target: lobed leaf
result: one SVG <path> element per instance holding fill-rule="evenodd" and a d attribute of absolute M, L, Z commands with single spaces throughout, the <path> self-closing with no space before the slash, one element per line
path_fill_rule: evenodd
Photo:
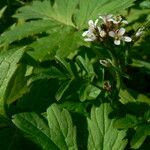
<path fill-rule="evenodd" d="M 25 134 L 25 136 L 38 145 L 44 150 L 48 150 L 52 149 L 55 150 L 59 150 L 58 148 L 53 142 L 50 138 L 50 131 L 48 126 L 41 117 L 40 117 L 35 113 L 22 113 L 13 116 L 13 120 L 12 120 L 15 125 Z"/>
<path fill-rule="evenodd" d="M 73 125 L 71 117 L 68 111 L 64 109 L 62 110 L 55 104 L 54 104 L 48 108 L 47 113 L 47 117 L 50 130 L 51 138 L 54 142 L 59 148 L 59 149 L 64 150 L 77 150 L 76 135 L 76 130 L 74 126 Z"/>
<path fill-rule="evenodd" d="M 26 137 L 37 144 L 43 149 L 41 150 L 60 150 L 58 149 L 65 150 L 77 150 L 76 136 L 76 132 L 75 127 L 74 127 L 72 122 L 71 117 L 68 111 L 64 109 L 62 110 L 55 104 L 54 104 L 47 109 L 47 114 L 48 126 L 47 124 L 38 114 L 30 112 L 31 113 L 23 113 L 15 115 L 14 115 L 12 120 L 15 125 L 24 133 L 25 137 Z"/>
<path fill-rule="evenodd" d="M 91 118 L 87 120 L 88 122 L 89 137 L 88 138 L 88 149 L 91 150 L 123 150 L 125 147 L 127 143 L 127 140 L 124 139 L 126 135 L 126 132 L 124 131 L 119 131 L 113 127 L 114 120 L 113 119 L 109 119 L 109 114 L 112 110 L 109 104 L 101 104 L 100 107 L 92 107 L 91 114 Z"/>
<path fill-rule="evenodd" d="M 37 1 L 33 1 L 33 4 L 28 6 L 25 6 L 19 9 L 17 13 L 13 16 L 21 19 L 26 19 L 24 20 L 33 19 L 48 19 L 53 21 L 57 21 L 61 23 L 62 24 L 73 26 L 74 26 L 72 22 L 72 16 L 74 12 L 77 5 L 78 0 L 55 0 L 53 7 L 51 4 L 49 0 L 44 0 L 43 2 Z"/>

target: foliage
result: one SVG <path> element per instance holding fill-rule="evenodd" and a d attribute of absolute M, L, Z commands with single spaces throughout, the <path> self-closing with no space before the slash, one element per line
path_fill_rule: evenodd
<path fill-rule="evenodd" d="M 0 0 L 0 101 L 0 147 L 5 150 L 10 149 L 14 150 L 19 149 L 48 150 L 52 149 L 71 150 L 84 149 L 93 150 L 126 150 L 135 149 L 144 150 L 149 149 L 150 131 L 150 88 L 149 84 L 150 78 L 150 53 L 149 49 L 150 45 L 150 0 L 144 0 L 141 1 L 131 0 L 72 0 Z M 127 31 L 125 36 L 123 33 L 121 36 L 119 34 L 125 27 Z M 97 23 L 92 20 L 99 18 Z M 113 13 L 113 17 L 107 15 Z M 125 19 L 129 21 L 128 25 Z M 121 16 L 116 15 L 121 14 Z"/>

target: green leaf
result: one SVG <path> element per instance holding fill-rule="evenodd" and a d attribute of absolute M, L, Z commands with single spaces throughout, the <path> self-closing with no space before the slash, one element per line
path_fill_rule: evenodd
<path fill-rule="evenodd" d="M 55 0 L 55 2 L 53 6 L 53 18 L 67 25 L 71 25 L 73 26 L 72 20 L 72 16 L 78 3 L 78 0 Z"/>
<path fill-rule="evenodd" d="M 90 85 L 83 85 L 80 90 L 80 94 L 79 92 L 80 96 L 80 99 L 82 102 L 86 100 L 95 100 L 97 98 L 101 91 L 100 89 L 94 86 L 89 84 Z"/>
<path fill-rule="evenodd" d="M 120 101 L 124 104 L 128 103 L 129 102 L 136 102 L 136 101 L 132 95 L 126 90 L 125 89 L 121 89 L 119 93 Z"/>
<path fill-rule="evenodd" d="M 54 79 L 56 78 L 60 80 L 64 80 L 68 79 L 68 77 L 60 71 L 60 70 L 53 66 L 49 67 L 48 69 L 38 68 L 34 68 L 32 72 L 32 76 L 30 77 L 28 81 L 28 85 L 35 81 L 42 79 Z"/>
<path fill-rule="evenodd" d="M 39 116 L 35 113 L 22 113 L 13 116 L 13 120 L 12 120 L 15 125 L 24 133 L 24 135 L 32 141 L 34 142 L 42 148 L 42 150 L 48 150 L 52 149 L 55 150 L 59 150 L 58 148 L 53 142 L 50 137 L 50 131 L 48 126 L 44 120 Z"/>
<path fill-rule="evenodd" d="M 136 132 L 133 137 L 131 141 L 131 148 L 136 149 L 137 149 L 141 146 L 148 135 L 150 135 L 150 125 L 149 124 L 145 125 L 147 124 L 139 126 L 138 126 L 136 130 Z"/>
<path fill-rule="evenodd" d="M 58 105 L 62 106 L 61 107 L 66 109 L 72 112 L 75 112 L 86 115 L 87 117 L 88 114 L 86 110 L 86 108 L 84 104 L 85 103 L 77 102 L 70 101 L 66 101 Z"/>
<path fill-rule="evenodd" d="M 71 117 L 68 111 L 64 109 L 62 110 L 55 104 L 52 105 L 52 106 L 48 108 L 47 113 L 48 122 L 50 130 L 51 136 L 51 138 L 54 142 L 59 148 L 59 149 L 64 150 L 77 150 L 76 135 L 76 130 L 74 126 L 73 125 Z"/>
<path fill-rule="evenodd" d="M 68 56 L 70 53 L 74 53 L 82 43 L 81 36 L 81 32 L 77 32 L 72 29 L 74 28 L 69 28 L 65 27 L 67 28 L 63 28 L 59 31 L 52 33 L 48 36 L 46 37 L 40 38 L 36 41 L 29 45 L 33 50 L 29 51 L 28 54 L 32 56 L 35 59 L 41 61 L 49 59 L 54 59 L 55 56 L 63 58 Z M 41 52 L 42 50 L 42 54 Z"/>
<path fill-rule="evenodd" d="M 149 110 L 145 112 L 144 117 L 144 119 L 147 119 L 145 120 L 150 121 L 150 108 Z"/>
<path fill-rule="evenodd" d="M 141 2 L 140 5 L 141 8 L 145 8 L 150 9 L 150 1 L 148 0 Z"/>
<path fill-rule="evenodd" d="M 51 29 L 52 28 L 56 27 L 59 25 L 54 22 L 53 22 L 46 20 L 36 20 L 38 21 L 33 21 L 27 22 L 21 25 L 16 26 L 12 29 L 3 33 L 0 37 L 0 44 L 5 44 L 3 43 L 9 44 L 15 41 L 20 40 L 26 37 L 36 34 L 44 32 Z"/>
<path fill-rule="evenodd" d="M 0 73 L 1 71 L 0 76 L 0 114 L 5 114 L 5 105 L 8 97 L 8 99 L 10 99 L 9 97 L 11 94 L 16 92 L 15 90 L 13 93 L 13 91 L 9 88 L 13 86 L 9 84 L 11 83 L 11 82 L 13 78 L 15 79 L 13 80 L 17 80 L 20 78 L 15 77 L 14 76 L 16 72 L 19 67 L 19 62 L 22 58 L 23 55 L 25 51 L 25 48 L 22 48 L 17 50 L 11 49 L 13 50 L 6 51 L 0 54 Z M 8 92 L 12 91 L 11 93 Z M 18 88 L 20 85 L 18 86 L 17 84 Z M 15 84 L 15 81 L 13 81 L 14 82 Z M 17 89 L 16 87 L 15 89 Z"/>
<path fill-rule="evenodd" d="M 131 102 L 139 102 L 148 103 L 146 104 L 150 105 L 150 98 L 143 94 L 138 93 L 132 90 L 122 89 L 121 89 L 119 93 L 120 99 L 120 101 L 124 104 Z"/>
<path fill-rule="evenodd" d="M 29 91 L 29 89 L 27 85 L 27 78 L 25 77 L 26 71 L 26 66 L 21 64 L 22 65 L 18 65 L 18 67 L 16 71 L 12 77 L 7 88 L 6 93 L 6 97 L 4 97 L 8 100 L 6 102 L 8 103 L 6 104 L 10 104 L 15 101 L 19 98 L 24 94 Z"/>
<path fill-rule="evenodd" d="M 19 8 L 14 16 L 15 17 L 19 19 L 29 20 L 30 19 L 45 19 L 43 20 L 50 19 L 51 17 L 52 9 L 51 4 L 49 0 L 44 0 L 43 2 L 35 0 L 32 4 L 23 6 L 24 7 Z"/>
<path fill-rule="evenodd" d="M 132 63 L 131 66 L 136 67 L 144 68 L 148 70 L 150 70 L 150 63 L 140 60 L 134 59 L 132 59 Z"/>
<path fill-rule="evenodd" d="M 22 131 L 27 138 L 34 142 L 42 148 L 42 150 L 57 150 L 61 149 L 62 150 L 66 150 L 70 149 L 77 150 L 76 135 L 76 130 L 72 122 L 71 117 L 68 111 L 64 109 L 62 110 L 55 104 L 54 104 L 48 108 L 47 113 L 48 125 L 47 123 L 44 119 L 35 113 L 23 113 L 15 115 L 14 115 L 12 120 L 15 125 Z"/>
<path fill-rule="evenodd" d="M 99 18 L 98 17 L 101 13 L 102 15 L 110 13 L 112 14 L 123 10 L 133 5 L 133 2 L 136 0 L 128 0 L 124 1 L 120 0 L 91 0 L 80 0 L 79 3 L 79 9 L 76 14 L 75 17 L 75 22 L 78 27 L 82 29 L 88 26 L 87 25 L 88 20 L 93 19 Z"/>
<path fill-rule="evenodd" d="M 73 79 L 69 80 L 62 81 L 61 85 L 57 92 L 55 97 L 58 102 L 62 97 L 66 91 L 69 87 L 72 81 L 72 80 Z"/>
<path fill-rule="evenodd" d="M 113 127 L 114 120 L 113 119 L 109 119 L 109 114 L 112 110 L 109 104 L 101 104 L 100 107 L 93 107 L 91 111 L 91 119 L 88 119 L 88 128 L 89 132 L 88 143 L 88 149 L 91 150 L 123 150 L 125 147 L 127 143 L 128 142 L 124 139 L 126 135 L 125 131 L 119 131 Z"/>
<path fill-rule="evenodd" d="M 74 26 L 72 22 L 72 16 L 74 12 L 77 5 L 78 0 L 55 0 L 53 7 L 51 4 L 49 0 L 44 0 L 43 2 L 37 1 L 33 1 L 33 4 L 29 6 L 25 6 L 19 9 L 17 14 L 13 16 L 18 18 L 27 20 L 28 19 L 40 19 L 38 18 L 45 19 L 54 20 L 66 25 L 69 25 Z"/>
<path fill-rule="evenodd" d="M 119 129 L 124 129 L 133 128 L 136 124 L 137 126 L 138 120 L 135 116 L 128 114 L 123 118 L 122 118 L 115 120 L 114 124 L 114 128 L 115 127 Z"/>
<path fill-rule="evenodd" d="M 4 6 L 1 10 L 0 8 L 0 19 L 1 19 L 7 7 L 8 6 Z"/>
<path fill-rule="evenodd" d="M 85 71 L 88 76 L 91 77 L 95 75 L 95 74 L 92 62 L 91 62 L 87 56 L 86 54 L 85 57 L 86 58 L 80 57 L 82 56 L 77 56 L 76 60 L 78 65 L 79 65 L 81 69 Z"/>

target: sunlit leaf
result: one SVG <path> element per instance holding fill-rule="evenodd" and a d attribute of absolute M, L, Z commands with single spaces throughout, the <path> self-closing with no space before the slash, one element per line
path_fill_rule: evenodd
<path fill-rule="evenodd" d="M 55 104 L 52 105 L 52 106 L 48 108 L 47 113 L 48 122 L 50 130 L 51 138 L 54 142 L 59 148 L 60 149 L 65 150 L 70 149 L 77 150 L 76 135 L 76 130 L 74 126 L 73 125 L 71 117 L 68 111 L 64 109 L 62 110 Z"/>
<path fill-rule="evenodd" d="M 91 150 L 91 149 L 96 150 L 123 150 L 125 147 L 127 143 L 128 142 L 124 139 L 126 135 L 125 131 L 119 131 L 113 127 L 113 123 L 114 121 L 113 119 L 109 119 L 109 114 L 112 110 L 109 104 L 103 104 L 99 106 L 101 107 L 93 107 L 91 111 L 91 116 L 89 120 L 88 118 L 88 128 L 89 132 L 88 145 L 88 149 Z"/>

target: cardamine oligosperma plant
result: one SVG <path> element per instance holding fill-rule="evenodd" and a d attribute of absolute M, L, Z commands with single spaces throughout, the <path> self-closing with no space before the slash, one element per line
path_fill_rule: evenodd
<path fill-rule="evenodd" d="M 94 21 L 93 20 L 89 20 L 88 23 L 89 26 L 87 31 L 83 32 L 82 36 L 84 37 L 84 41 L 89 42 L 93 42 L 98 43 L 104 46 L 107 50 L 111 58 L 112 59 L 107 58 L 102 60 L 100 60 L 100 64 L 104 66 L 104 67 L 108 67 L 112 66 L 115 68 L 116 80 L 116 86 L 119 90 L 121 87 L 121 83 L 122 83 L 120 74 L 122 71 L 121 65 L 119 60 L 123 59 L 125 58 L 118 58 L 123 56 L 118 56 L 116 57 L 115 51 L 120 45 L 121 49 L 118 49 L 125 52 L 123 49 L 125 49 L 129 46 L 126 46 L 126 43 L 133 43 L 137 40 L 138 40 L 141 35 L 142 35 L 144 28 L 140 28 L 137 32 L 129 36 L 129 35 L 126 31 L 125 27 L 128 25 L 128 21 L 124 19 L 119 15 L 115 16 L 116 15 L 108 14 L 110 15 L 99 16 L 99 18 Z M 110 87 L 111 87 L 111 85 L 107 85 Z M 106 82 L 109 83 L 107 80 Z M 134 44 L 129 44 L 132 45 Z M 105 87 L 105 82 L 104 84 Z"/>

